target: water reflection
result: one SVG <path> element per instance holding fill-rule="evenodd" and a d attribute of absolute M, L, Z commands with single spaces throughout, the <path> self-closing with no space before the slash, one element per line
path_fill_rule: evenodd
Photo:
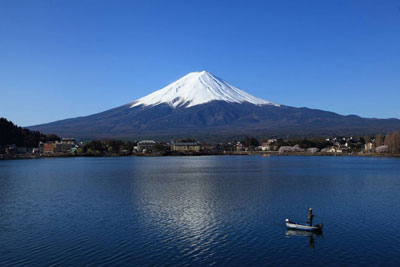
<path fill-rule="evenodd" d="M 184 161 L 178 163 L 180 167 L 178 170 L 174 165 L 166 166 L 167 170 L 161 173 L 157 169 L 150 174 L 135 180 L 132 195 L 139 211 L 140 215 L 138 218 L 154 233 L 159 233 L 159 238 L 168 244 L 172 240 L 180 240 L 175 243 L 180 254 L 190 257 L 195 257 L 210 249 L 209 246 L 218 235 L 217 227 L 216 210 L 218 210 L 216 202 L 220 193 L 213 179 L 205 179 L 204 174 L 194 171 L 197 169 L 205 169 L 211 162 L 204 160 L 199 160 L 189 164 Z"/>
<path fill-rule="evenodd" d="M 265 227 L 258 228 L 254 221 L 258 218 L 262 221 L 271 201 L 277 193 L 276 185 L 269 180 L 268 171 L 260 175 L 261 165 L 256 162 L 246 163 L 246 175 L 241 175 L 244 163 L 237 158 L 229 159 L 210 157 L 195 159 L 191 158 L 169 158 L 167 162 L 158 162 L 157 167 L 148 168 L 147 173 L 136 173 L 132 180 L 132 203 L 138 211 L 138 218 L 151 234 L 158 233 L 157 238 L 169 246 L 173 244 L 179 255 L 207 263 L 211 251 L 228 251 L 229 245 L 236 244 L 235 237 L 239 242 L 243 239 L 238 237 L 247 236 L 251 237 L 249 241 L 241 242 L 246 246 L 257 247 L 257 242 L 261 242 L 261 234 L 255 237 L 251 233 L 263 233 Z M 258 175 L 248 175 L 254 172 Z"/>
<path fill-rule="evenodd" d="M 80 266 L 84 265 L 147 266 L 169 265 L 174 266 L 246 266 L 337 265 L 355 265 L 400 266 L 398 243 L 400 236 L 396 229 L 400 216 L 396 211 L 400 198 L 400 159 L 382 159 L 347 157 L 272 157 L 267 160 L 262 157 L 225 157 L 96 158 L 65 158 L 38 160 L 0 161 L 0 266 L 42 266 L 55 265 Z M 315 233 L 283 230 L 282 219 L 299 217 L 311 205 L 326 224 L 333 226 L 326 229 L 329 238 L 322 240 L 322 236 Z M 364 222 L 360 224 L 346 223 L 355 218 Z"/>
<path fill-rule="evenodd" d="M 309 248 L 315 249 L 315 238 L 323 238 L 323 236 L 322 232 L 313 232 L 297 230 L 287 230 L 285 234 L 285 236 L 289 238 L 292 237 L 304 237 L 304 238 L 308 237 L 308 244 Z"/>

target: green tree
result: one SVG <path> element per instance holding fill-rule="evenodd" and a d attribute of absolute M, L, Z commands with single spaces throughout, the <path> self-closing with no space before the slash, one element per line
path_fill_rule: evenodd
<path fill-rule="evenodd" d="M 259 143 L 257 139 L 252 137 L 246 137 L 244 141 L 242 141 L 243 144 L 248 147 L 252 147 L 259 146 Z"/>
<path fill-rule="evenodd" d="M 0 145 L 9 145 L 14 144 L 21 147 L 38 147 L 39 142 L 41 141 L 43 142 L 60 140 L 59 136 L 53 135 L 44 135 L 37 131 L 30 131 L 32 130 L 22 128 L 16 125 L 4 118 L 0 118 Z"/>

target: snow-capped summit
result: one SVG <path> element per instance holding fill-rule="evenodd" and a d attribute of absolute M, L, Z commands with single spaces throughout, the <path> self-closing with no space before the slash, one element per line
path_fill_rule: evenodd
<path fill-rule="evenodd" d="M 228 83 L 206 71 L 199 72 L 193 72 L 188 74 L 176 81 L 157 91 L 137 100 L 132 103 L 131 107 L 140 106 L 140 105 L 149 106 L 165 103 L 175 108 L 179 106 L 190 107 L 216 100 L 234 103 L 239 103 L 248 102 L 257 105 L 271 105 L 278 106 L 280 105 L 254 96 L 253 96 Z"/>

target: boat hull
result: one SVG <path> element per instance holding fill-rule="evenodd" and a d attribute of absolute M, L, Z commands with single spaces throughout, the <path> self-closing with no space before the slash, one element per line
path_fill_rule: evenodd
<path fill-rule="evenodd" d="M 320 224 L 313 226 L 304 225 L 296 223 L 290 222 L 291 221 L 287 222 L 286 221 L 286 225 L 287 229 L 293 230 L 308 231 L 313 232 L 322 231 L 322 224 Z"/>

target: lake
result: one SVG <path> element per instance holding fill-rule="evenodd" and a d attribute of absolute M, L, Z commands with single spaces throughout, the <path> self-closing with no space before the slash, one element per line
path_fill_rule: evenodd
<path fill-rule="evenodd" d="M 152 265 L 219 265 L 240 266 L 281 265 L 365 265 L 398 266 L 400 262 L 400 232 L 397 226 L 400 220 L 400 158 L 338 157 L 310 157 L 282 156 L 272 157 L 250 156 L 203 156 L 199 157 L 130 157 L 108 158 L 66 158 L 0 161 L 0 265 L 31 265 L 35 266 L 62 265 L 74 266 L 79 265 L 97 266 L 102 265 Z M 323 235 L 313 235 L 285 230 L 285 218 L 300 222 L 306 222 L 308 207 L 314 208 L 315 223 L 324 222 Z"/>

